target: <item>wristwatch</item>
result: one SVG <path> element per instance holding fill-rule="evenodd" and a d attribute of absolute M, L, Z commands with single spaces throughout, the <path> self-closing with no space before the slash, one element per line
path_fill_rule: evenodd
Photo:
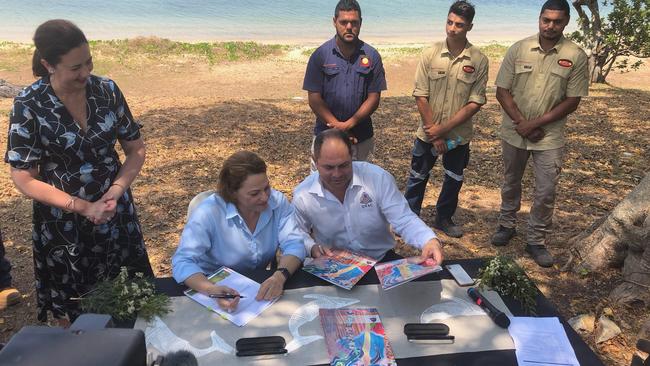
<path fill-rule="evenodd" d="M 278 268 L 277 267 L 276 272 L 282 272 L 280 273 L 284 276 L 285 280 L 288 280 L 291 275 L 291 273 L 287 270 L 289 269 L 283 268 Z"/>

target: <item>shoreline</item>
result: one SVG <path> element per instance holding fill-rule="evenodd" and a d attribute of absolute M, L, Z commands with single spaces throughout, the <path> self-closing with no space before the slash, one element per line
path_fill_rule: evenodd
<path fill-rule="evenodd" d="M 254 43 L 262 45 L 288 47 L 293 49 L 310 48 L 318 47 L 328 39 L 317 40 L 311 39 L 286 39 L 282 38 L 272 39 L 248 39 L 244 38 L 238 39 L 194 39 L 190 40 L 174 39 L 152 35 L 146 36 L 138 36 L 123 38 L 88 38 L 89 42 L 107 43 L 121 41 L 150 40 L 154 40 L 169 41 L 173 43 L 194 45 L 203 44 L 246 43 Z M 370 45 L 386 49 L 399 48 L 423 48 L 444 38 L 438 38 L 432 37 L 431 39 L 423 38 L 407 38 L 395 36 L 397 37 L 379 37 L 374 39 L 361 37 L 361 40 Z M 502 38 L 476 38 L 468 37 L 468 39 L 474 46 L 487 46 L 494 45 L 509 46 L 520 39 Z M 0 38 L 0 49 L 6 46 L 33 47 L 33 41 L 29 40 L 22 41 L 11 39 Z"/>

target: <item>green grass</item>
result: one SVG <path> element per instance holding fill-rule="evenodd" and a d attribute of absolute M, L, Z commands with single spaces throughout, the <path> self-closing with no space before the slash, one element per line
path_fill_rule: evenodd
<path fill-rule="evenodd" d="M 281 53 L 287 47 L 280 45 L 269 45 L 252 42 L 202 42 L 196 43 L 178 42 L 160 38 L 151 37 L 142 38 L 102 41 L 90 41 L 93 54 L 102 55 L 94 58 L 116 61 L 127 66 L 145 61 L 162 61 L 175 58 L 193 59 L 206 62 L 212 65 L 223 62 L 245 60 L 252 60 Z"/>
<path fill-rule="evenodd" d="M 494 60 L 498 60 L 502 59 L 505 55 L 509 47 L 507 46 L 496 43 L 492 44 L 480 47 L 481 50 L 489 59 Z"/>
<path fill-rule="evenodd" d="M 31 59 L 34 49 L 32 45 L 5 41 L 0 41 L 0 71 L 16 71 L 25 65 L 25 62 L 31 63 Z"/>
<path fill-rule="evenodd" d="M 316 49 L 315 47 L 313 48 L 308 48 L 303 50 L 302 53 L 303 56 L 311 56 Z"/>
<path fill-rule="evenodd" d="M 286 46 L 273 44 L 269 45 L 252 42 L 200 42 L 196 43 L 180 42 L 154 37 L 142 38 L 130 39 L 89 41 L 95 64 L 95 72 L 99 74 L 106 74 L 118 67 L 134 70 L 138 70 L 153 65 L 161 65 L 172 68 L 185 65 L 189 63 L 204 63 L 211 66 L 219 63 L 259 59 L 280 54 L 290 48 Z M 4 41 L 0 41 L 0 71 L 16 71 L 24 68 L 31 64 L 34 47 L 30 44 L 24 44 Z"/>

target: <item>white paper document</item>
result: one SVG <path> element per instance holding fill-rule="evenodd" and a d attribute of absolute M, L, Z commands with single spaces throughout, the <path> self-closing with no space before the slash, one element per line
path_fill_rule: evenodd
<path fill-rule="evenodd" d="M 569 341 L 565 331 L 558 318 L 554 317 L 543 318 L 531 317 L 511 317 L 511 323 L 508 330 L 515 344 L 517 361 L 519 366 L 580 366 L 573 349 Z"/>
<path fill-rule="evenodd" d="M 216 300 L 204 294 L 191 290 L 184 291 L 186 295 L 202 305 L 213 311 L 238 326 L 243 326 L 262 312 L 277 300 L 265 301 L 267 300 L 257 301 L 255 298 L 260 288 L 260 284 L 250 279 L 227 267 L 222 267 L 208 278 L 212 283 L 234 289 L 242 296 L 239 301 L 237 308 L 234 312 L 230 313 L 220 308 Z"/>

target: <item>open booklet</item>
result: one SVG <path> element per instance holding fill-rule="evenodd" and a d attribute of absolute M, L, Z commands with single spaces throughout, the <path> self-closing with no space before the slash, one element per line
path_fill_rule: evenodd
<path fill-rule="evenodd" d="M 358 309 L 345 308 L 341 309 L 320 309 L 319 312 L 331 365 L 366 365 L 389 366 L 396 365 L 395 357 L 376 308 Z"/>
<path fill-rule="evenodd" d="M 257 301 L 255 298 L 260 288 L 260 284 L 250 279 L 227 267 L 221 267 L 214 273 L 208 277 L 209 282 L 222 286 L 226 286 L 239 292 L 242 297 L 239 301 L 237 308 L 234 312 L 230 313 L 220 308 L 218 304 L 217 300 L 199 292 L 189 289 L 184 292 L 190 298 L 238 326 L 243 326 L 256 317 L 277 300 L 265 301 L 267 300 Z"/>
<path fill-rule="evenodd" d="M 381 283 L 383 289 L 386 290 L 390 289 L 430 273 L 441 271 L 442 269 L 439 265 L 434 266 L 412 263 L 413 259 L 406 258 L 382 263 L 375 265 L 375 270 Z"/>
<path fill-rule="evenodd" d="M 347 251 L 332 248 L 333 256 L 322 256 L 315 259 L 306 259 L 303 270 L 342 288 L 349 290 L 374 266 L 377 261 L 371 258 Z"/>

